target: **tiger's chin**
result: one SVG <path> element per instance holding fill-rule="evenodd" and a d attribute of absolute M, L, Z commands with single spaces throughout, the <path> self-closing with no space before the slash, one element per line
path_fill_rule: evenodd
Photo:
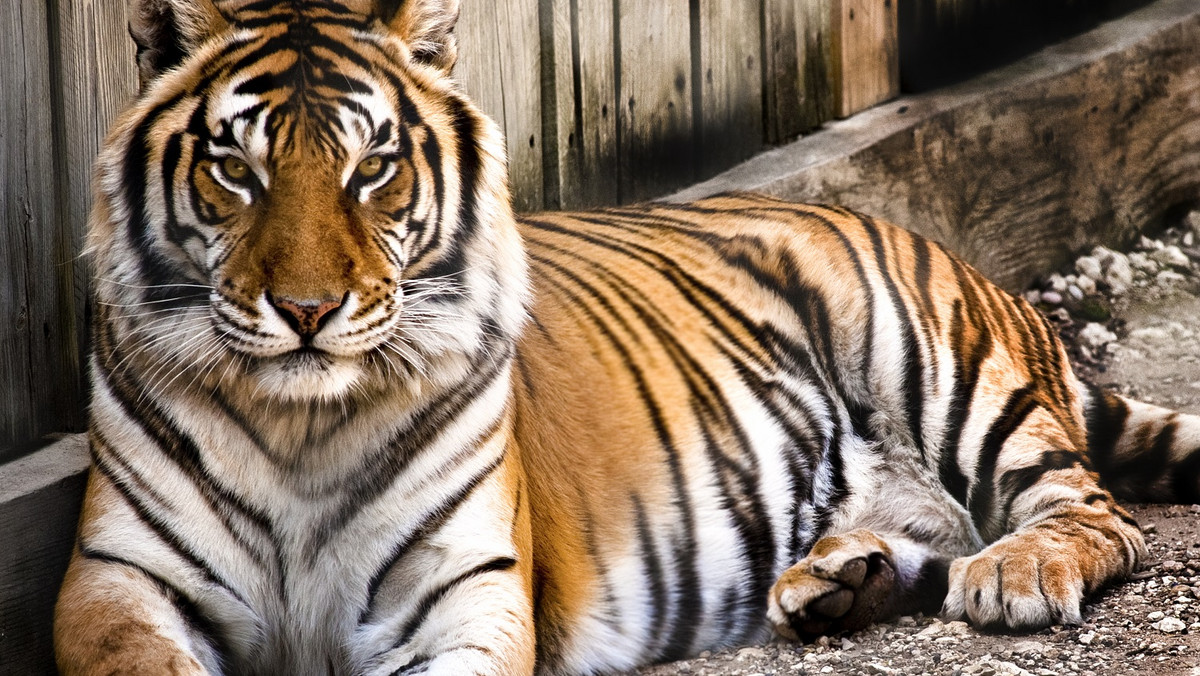
<path fill-rule="evenodd" d="M 324 352 L 296 351 L 260 361 L 252 372 L 261 393 L 273 399 L 298 402 L 307 401 L 332 401 L 346 398 L 361 382 L 365 375 L 360 360 L 336 356 Z"/>

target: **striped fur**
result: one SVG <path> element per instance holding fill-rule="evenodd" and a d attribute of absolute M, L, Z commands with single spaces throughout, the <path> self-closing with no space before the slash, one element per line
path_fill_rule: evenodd
<path fill-rule="evenodd" d="M 1132 572 L 1146 553 L 1139 529 L 1100 481 L 1124 498 L 1199 501 L 1200 421 L 1084 386 L 1073 376 L 1053 329 L 1033 308 L 997 289 L 940 245 L 851 211 L 738 194 L 698 202 L 513 218 L 499 133 L 447 76 L 455 58 L 454 0 L 137 0 L 132 14 L 144 92 L 117 124 L 101 154 L 89 245 L 96 272 L 90 437 L 93 462 L 76 548 L 58 603 L 54 633 L 62 673 L 301 674 L 600 674 L 781 634 L 797 638 L 858 628 L 888 614 L 924 608 L 986 626 L 1031 628 L 1078 620 L 1085 595 Z"/>

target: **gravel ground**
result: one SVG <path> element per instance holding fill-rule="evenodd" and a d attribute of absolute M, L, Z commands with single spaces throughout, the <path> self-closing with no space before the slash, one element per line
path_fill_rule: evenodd
<path fill-rule="evenodd" d="M 1085 606 L 1083 626 L 1056 626 L 1031 634 L 984 634 L 965 624 L 920 615 L 900 617 L 847 636 L 825 638 L 806 646 L 783 641 L 702 655 L 696 659 L 651 667 L 637 672 L 642 676 L 689 674 L 720 676 L 835 674 L 1067 675 L 1102 676 L 1137 674 L 1200 676 L 1200 505 L 1132 505 L 1130 509 L 1143 528 L 1151 554 L 1145 568 L 1131 580 L 1100 593 Z M 1155 239 L 1143 238 L 1136 250 L 1125 254 L 1100 248 L 1080 258 L 1072 268 L 1049 276 L 1025 295 L 1057 321 L 1079 373 L 1090 380 L 1143 400 L 1193 413 L 1200 413 L 1200 212 L 1194 212 Z"/>

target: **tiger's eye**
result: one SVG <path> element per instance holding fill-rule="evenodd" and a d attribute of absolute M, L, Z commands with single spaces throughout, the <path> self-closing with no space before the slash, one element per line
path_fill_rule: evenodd
<path fill-rule="evenodd" d="M 361 161 L 358 165 L 356 170 L 359 175 L 365 178 L 372 178 L 378 175 L 384 167 L 384 163 L 381 157 L 377 156 L 371 156 Z"/>
<path fill-rule="evenodd" d="M 231 179 L 237 181 L 244 180 L 249 174 L 249 167 L 245 162 L 233 157 L 226 157 L 222 163 L 222 169 L 226 176 Z"/>

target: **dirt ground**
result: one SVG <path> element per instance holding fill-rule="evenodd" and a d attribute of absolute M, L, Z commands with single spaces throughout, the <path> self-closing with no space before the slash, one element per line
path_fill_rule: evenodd
<path fill-rule="evenodd" d="M 783 641 L 708 654 L 692 660 L 642 669 L 640 676 L 664 676 L 676 674 L 762 676 L 793 674 L 940 674 L 981 676 L 1078 674 L 1082 676 L 1114 676 L 1128 674 L 1200 676 L 1200 505 L 1132 505 L 1131 510 L 1144 529 L 1150 554 L 1146 567 L 1131 580 L 1104 591 L 1085 605 L 1083 626 L 1056 626 L 1028 635 L 983 634 L 961 622 L 944 623 L 929 616 L 904 617 L 849 635 L 801 646 Z M 1200 251 L 1180 247 L 1194 259 L 1188 265 L 1161 268 L 1172 272 L 1134 283 L 1120 297 L 1104 297 L 1112 315 L 1097 322 L 1117 338 L 1098 347 L 1078 335 L 1087 322 L 1060 312 L 1080 372 L 1096 382 L 1149 402 L 1200 414 L 1200 284 L 1195 273 Z M 1170 236 L 1178 240 L 1183 228 Z"/>

